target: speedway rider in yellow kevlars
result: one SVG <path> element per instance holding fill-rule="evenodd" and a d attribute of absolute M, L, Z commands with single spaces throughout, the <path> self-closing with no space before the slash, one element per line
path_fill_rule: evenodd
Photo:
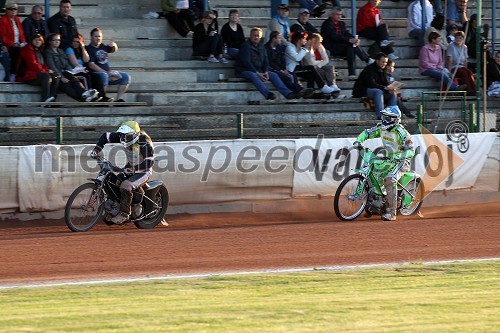
<path fill-rule="evenodd" d="M 390 160 L 388 173 L 384 178 L 383 182 L 387 192 L 386 199 L 386 211 L 382 216 L 382 220 L 387 221 L 392 221 L 396 220 L 397 203 L 397 193 L 396 184 L 398 180 L 405 171 L 409 170 L 409 161 L 415 154 L 415 150 L 412 143 L 411 136 L 404 126 L 400 124 L 401 116 L 401 112 L 397 106 L 387 106 L 381 113 L 381 122 L 369 129 L 365 129 L 357 138 L 353 145 L 357 150 L 362 147 L 361 143 L 368 139 L 381 138 L 386 152 L 386 157 Z"/>
<path fill-rule="evenodd" d="M 107 132 L 102 134 L 96 145 L 90 154 L 92 158 L 98 158 L 105 144 L 110 143 L 120 143 L 125 148 L 125 152 L 127 159 L 123 178 L 120 186 L 121 197 L 119 214 L 109 219 L 112 223 L 121 224 L 128 220 L 131 213 L 132 194 L 132 190 L 139 188 L 148 181 L 152 174 L 152 168 L 154 161 L 154 152 L 152 140 L 145 132 L 140 130 L 139 124 L 135 121 L 126 121 L 114 132 Z"/>

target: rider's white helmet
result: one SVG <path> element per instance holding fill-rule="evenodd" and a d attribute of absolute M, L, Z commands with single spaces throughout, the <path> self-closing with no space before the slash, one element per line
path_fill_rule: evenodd
<path fill-rule="evenodd" d="M 388 106 L 384 109 L 381 112 L 381 116 L 382 124 L 386 126 L 390 126 L 391 125 L 393 126 L 398 125 L 401 119 L 401 113 L 398 107 L 399 106 L 394 105 L 392 106 Z"/>
<path fill-rule="evenodd" d="M 128 121 L 124 123 L 118 128 L 117 133 L 120 133 L 120 142 L 124 147 L 128 147 L 132 145 L 138 141 L 139 137 L 140 128 L 138 123 L 135 121 Z"/>

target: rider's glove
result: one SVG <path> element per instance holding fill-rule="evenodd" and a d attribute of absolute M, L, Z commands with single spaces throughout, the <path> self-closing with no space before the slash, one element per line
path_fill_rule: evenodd
<path fill-rule="evenodd" d="M 361 150 L 362 149 L 362 145 L 359 141 L 355 141 L 353 144 L 353 147 L 358 150 Z"/>
<path fill-rule="evenodd" d="M 90 157 L 94 159 L 98 159 L 100 156 L 101 149 L 98 149 L 100 148 L 96 146 L 90 153 Z"/>

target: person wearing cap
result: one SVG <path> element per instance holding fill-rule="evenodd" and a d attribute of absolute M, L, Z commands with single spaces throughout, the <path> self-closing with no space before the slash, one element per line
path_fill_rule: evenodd
<path fill-rule="evenodd" d="M 424 35 L 425 29 L 429 28 L 434 16 L 433 12 L 433 8 L 429 0 L 424 0 L 425 6 L 425 25 L 422 27 L 423 10 L 421 2 L 423 0 L 413 0 L 408 7 L 408 33 L 409 37 L 415 39 L 419 40 L 421 46 L 425 45 Z"/>
<path fill-rule="evenodd" d="M 244 78 L 252 82 L 262 95 L 268 100 L 274 100 L 277 98 L 275 94 L 269 90 L 266 84 L 269 80 L 283 96 L 288 99 L 292 99 L 301 98 L 300 94 L 294 92 L 289 89 L 275 72 L 269 70 L 269 62 L 265 48 L 261 41 L 263 34 L 262 29 L 256 27 L 251 29 L 249 39 L 241 45 L 236 61 L 235 68 L 235 72 L 238 77 Z"/>
<path fill-rule="evenodd" d="M 282 4 L 277 7 L 277 14 L 274 16 L 272 18 L 268 25 L 267 31 L 266 33 L 265 42 L 269 42 L 270 33 L 273 31 L 277 31 L 281 33 L 283 37 L 283 42 L 282 40 L 283 45 L 287 46 L 290 39 L 291 33 L 288 17 L 289 15 L 289 8 L 287 4 Z"/>
<path fill-rule="evenodd" d="M 370 59 L 367 53 L 361 48 L 359 39 L 352 35 L 350 31 L 348 30 L 344 21 L 342 21 L 342 9 L 339 7 L 334 7 L 329 18 L 324 21 L 321 26 L 321 34 L 323 38 L 323 44 L 333 57 L 347 57 L 348 73 L 351 78 L 356 78 L 355 61 L 356 54 L 362 61 L 369 63 Z"/>
<path fill-rule="evenodd" d="M 292 34 L 299 31 L 304 31 L 311 35 L 314 33 L 319 33 L 318 29 L 312 24 L 311 24 L 309 20 L 310 16 L 310 11 L 306 8 L 300 8 L 298 14 L 297 23 L 293 24 L 291 27 L 291 32 Z"/>
<path fill-rule="evenodd" d="M 301 7 L 306 9 L 315 17 L 321 17 L 324 13 L 325 7 L 326 9 L 326 4 L 321 0 L 295 0 Z M 338 4 L 338 0 L 334 0 L 335 6 L 340 6 L 340 4 Z"/>
<path fill-rule="evenodd" d="M 458 30 L 458 29 L 457 25 L 453 24 L 446 27 L 447 37 L 447 42 L 450 43 L 454 42 L 455 40 L 455 35 Z"/>

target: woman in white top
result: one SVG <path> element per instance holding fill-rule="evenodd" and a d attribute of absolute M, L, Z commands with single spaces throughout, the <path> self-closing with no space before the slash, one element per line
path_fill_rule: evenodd
<path fill-rule="evenodd" d="M 330 87 L 320 74 L 317 66 L 301 64 L 301 62 L 305 62 L 305 56 L 310 53 L 306 47 L 308 34 L 303 31 L 299 31 L 292 34 L 291 43 L 288 44 L 286 48 L 286 67 L 289 72 L 293 72 L 304 78 L 308 81 L 308 86 L 312 86 L 312 81 L 315 81 L 319 88 L 321 86 L 321 92 L 327 94 L 334 92 L 334 89 Z"/>
<path fill-rule="evenodd" d="M 334 66 L 330 65 L 330 60 L 326 51 L 326 50 L 322 44 L 323 37 L 318 33 L 313 33 L 309 42 L 309 49 L 307 54 L 305 58 L 305 64 L 310 65 L 315 67 L 320 75 L 329 87 L 335 92 L 339 92 L 341 89 L 336 85 L 336 81 L 335 70 Z"/>

